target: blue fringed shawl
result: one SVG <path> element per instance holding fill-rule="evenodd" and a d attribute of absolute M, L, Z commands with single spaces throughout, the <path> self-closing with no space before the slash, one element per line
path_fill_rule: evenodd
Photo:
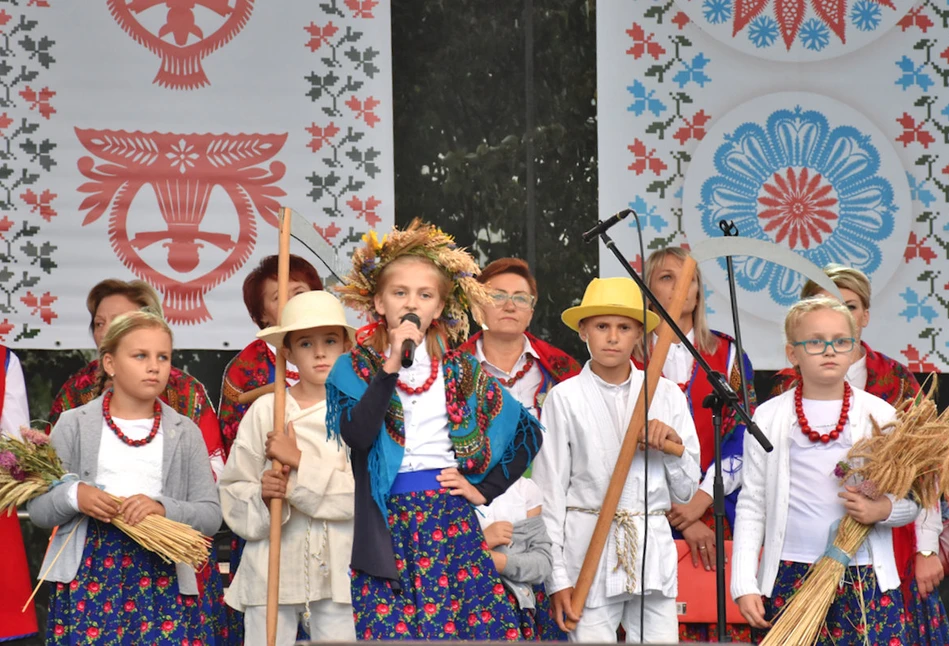
<path fill-rule="evenodd" d="M 540 448 L 540 424 L 497 380 L 486 373 L 472 356 L 453 351 L 446 354 L 442 360 L 450 433 L 459 469 L 474 485 L 481 482 L 489 471 L 498 464 L 508 476 L 507 466 L 521 448 L 527 449 L 531 462 Z M 340 440 L 340 421 L 364 394 L 373 375 L 381 368 L 382 358 L 366 346 L 358 346 L 336 361 L 326 383 L 327 407 L 326 421 L 328 436 Z M 403 460 L 405 439 L 402 403 L 396 390 L 390 401 L 384 423 L 370 450 L 368 464 L 372 496 L 385 517 L 387 498 Z"/>

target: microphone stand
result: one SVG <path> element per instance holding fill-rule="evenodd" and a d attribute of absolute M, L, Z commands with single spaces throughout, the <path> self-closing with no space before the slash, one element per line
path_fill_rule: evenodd
<path fill-rule="evenodd" d="M 607 248 L 611 251 L 645 295 L 644 302 L 650 302 L 659 316 L 668 324 L 705 374 L 713 391 L 702 404 L 712 409 L 714 439 L 715 471 L 713 486 L 716 546 L 717 629 L 719 641 L 725 641 L 726 610 L 724 530 L 724 489 L 721 462 L 721 434 L 724 408 L 728 406 L 745 425 L 747 430 L 767 453 L 774 448 L 739 401 L 738 396 L 721 373 L 713 370 L 661 304 L 642 279 L 630 265 L 606 231 L 606 226 L 597 232 Z M 739 346 L 738 356 L 739 366 L 744 362 Z M 737 314 L 732 297 L 733 313 Z"/>

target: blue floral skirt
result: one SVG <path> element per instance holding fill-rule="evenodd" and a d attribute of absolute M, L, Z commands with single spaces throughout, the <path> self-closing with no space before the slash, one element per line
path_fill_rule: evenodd
<path fill-rule="evenodd" d="M 443 489 L 391 495 L 387 503 L 389 528 L 392 539 L 401 590 L 394 590 L 389 580 L 353 571 L 352 594 L 357 638 L 365 640 L 393 639 L 410 640 L 498 640 L 515 641 L 521 638 L 520 623 L 487 549 L 474 509 L 464 498 L 452 496 Z"/>
<path fill-rule="evenodd" d="M 46 644 L 63 645 L 96 643 L 103 645 L 126 644 L 188 644 L 192 646 L 204 646 L 213 642 L 202 616 L 200 599 L 196 596 L 180 594 L 174 565 L 165 563 L 155 554 L 144 549 L 112 525 L 89 519 L 86 541 L 80 566 L 75 579 L 68 583 L 51 583 Z"/>
<path fill-rule="evenodd" d="M 946 612 L 937 587 L 926 599 L 921 598 L 915 576 L 906 574 L 911 577 L 909 588 L 909 594 L 903 597 L 906 610 L 905 641 L 906 646 L 940 646 L 949 644 L 949 629 Z"/>
<path fill-rule="evenodd" d="M 907 643 L 904 638 L 904 607 L 899 589 L 887 592 L 879 591 L 872 566 L 850 566 L 845 573 L 843 581 L 838 586 L 836 597 L 830 607 L 823 627 L 816 644 L 822 646 L 861 646 L 866 643 L 888 646 L 901 646 Z M 764 598 L 766 620 L 771 621 L 777 612 L 789 603 L 792 596 L 800 587 L 803 579 L 810 569 L 810 564 L 784 561 L 780 563 L 771 598 Z M 767 631 L 753 630 L 755 642 L 763 638 Z"/>
<path fill-rule="evenodd" d="M 538 633 L 540 640 L 545 641 L 568 641 L 567 634 L 559 628 L 554 617 L 550 601 L 543 584 L 538 584 L 534 586 L 535 606 L 536 609 L 534 614 Z"/>

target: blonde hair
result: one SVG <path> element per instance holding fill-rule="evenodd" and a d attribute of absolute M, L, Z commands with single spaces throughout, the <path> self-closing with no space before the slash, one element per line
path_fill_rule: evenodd
<path fill-rule="evenodd" d="M 846 317 L 852 338 L 856 337 L 857 329 L 856 323 L 848 307 L 836 299 L 823 296 L 816 296 L 798 301 L 789 309 L 785 319 L 784 331 L 787 344 L 793 344 L 796 340 L 793 333 L 800 321 L 805 315 L 818 310 L 832 310 Z"/>
<path fill-rule="evenodd" d="M 865 310 L 870 308 L 871 294 L 871 286 L 868 276 L 858 269 L 835 263 L 824 266 L 823 271 L 834 283 L 840 289 L 852 290 L 859 298 Z M 801 298 L 806 299 L 818 295 L 824 288 L 809 279 L 801 290 Z"/>
<path fill-rule="evenodd" d="M 103 361 L 106 354 L 115 355 L 122 339 L 132 332 L 142 329 L 160 329 L 168 334 L 173 342 L 173 333 L 164 318 L 156 312 L 146 309 L 130 312 L 116 317 L 109 326 L 99 348 L 99 379 L 97 395 L 103 391 L 108 378 L 103 367 Z"/>
<path fill-rule="evenodd" d="M 438 278 L 438 294 L 444 306 L 453 286 L 452 281 L 434 262 L 424 256 L 406 255 L 394 259 L 383 268 L 377 280 L 375 295 L 383 293 L 390 278 L 390 268 L 409 262 L 426 264 L 434 269 Z M 448 342 L 448 336 L 442 325 L 434 319 L 426 332 L 426 349 L 430 357 L 440 359 L 446 350 Z M 381 316 L 380 324 L 367 339 L 366 343 L 380 355 L 384 354 L 389 347 L 387 320 Z"/>
<path fill-rule="evenodd" d="M 86 305 L 91 318 L 90 323 L 90 331 L 94 330 L 96 312 L 104 299 L 115 295 L 122 295 L 141 309 L 152 310 L 162 317 L 162 311 L 160 298 L 154 288 L 146 282 L 140 280 L 126 281 L 115 279 L 106 279 L 95 285 L 90 291 L 87 297 Z"/>
<path fill-rule="evenodd" d="M 698 287 L 696 305 L 692 315 L 694 344 L 699 351 L 708 354 L 714 353 L 718 348 L 719 339 L 711 330 L 707 322 L 704 283 L 700 268 L 696 264 L 694 276 Z M 689 257 L 689 252 L 681 247 L 667 247 L 651 253 L 646 261 L 643 270 L 644 280 L 647 286 L 651 286 L 651 281 L 666 259 L 671 257 L 683 262 Z M 638 344 L 634 351 L 638 359 L 642 351 Z"/>

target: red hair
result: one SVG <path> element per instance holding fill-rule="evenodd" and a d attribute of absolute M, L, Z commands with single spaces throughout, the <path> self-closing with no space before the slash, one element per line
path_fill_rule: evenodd
<path fill-rule="evenodd" d="M 245 279 L 243 285 L 243 300 L 249 314 L 253 321 L 261 330 L 265 327 L 263 321 L 264 312 L 263 295 L 263 286 L 267 279 L 277 280 L 278 255 L 271 255 L 262 259 L 256 268 L 252 270 Z M 311 291 L 323 289 L 323 285 L 315 268 L 303 258 L 295 255 L 290 255 L 290 261 L 289 280 L 306 284 Z"/>
<path fill-rule="evenodd" d="M 480 283 L 485 284 L 493 277 L 503 274 L 513 274 L 524 278 L 528 284 L 532 296 L 537 297 L 537 283 L 529 268 L 528 264 L 524 260 L 517 258 L 510 257 L 508 258 L 501 258 L 491 262 L 485 267 L 477 278 Z"/>

